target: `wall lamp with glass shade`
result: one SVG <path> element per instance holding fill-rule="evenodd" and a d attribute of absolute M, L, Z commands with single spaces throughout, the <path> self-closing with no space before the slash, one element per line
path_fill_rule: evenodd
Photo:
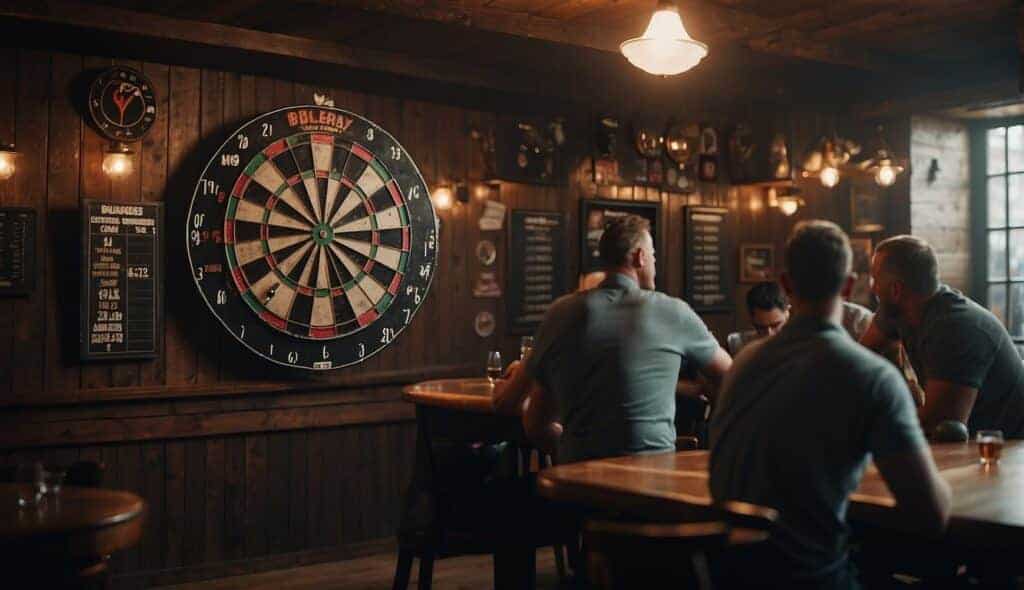
<path fill-rule="evenodd" d="M 830 137 L 823 137 L 815 148 L 808 153 L 804 160 L 802 176 L 806 178 L 816 177 L 827 188 L 835 187 L 842 178 L 841 170 L 850 161 L 851 157 L 860 152 L 860 146 L 849 140 L 834 135 Z"/>
<path fill-rule="evenodd" d="M 440 210 L 449 210 L 453 205 L 454 201 L 454 197 L 452 189 L 449 185 L 438 185 L 433 191 L 431 195 L 432 200 L 435 207 Z"/>
<path fill-rule="evenodd" d="M 691 38 L 684 27 L 675 2 L 666 0 L 659 0 L 656 10 L 652 16 L 647 28 L 641 37 L 633 38 L 621 43 L 620 50 L 631 64 L 651 74 L 665 76 L 680 74 L 696 66 L 708 53 L 708 45 Z"/>
<path fill-rule="evenodd" d="M 105 153 L 102 163 L 102 169 L 105 174 L 112 179 L 120 178 L 130 175 L 133 169 L 132 156 L 133 153 L 126 143 L 114 142 L 108 148 Z"/>
<path fill-rule="evenodd" d="M 883 128 L 878 126 L 877 147 L 870 158 L 857 164 L 858 168 L 872 175 L 876 184 L 883 187 L 888 187 L 894 184 L 898 175 L 906 169 L 893 154 L 885 140 Z"/>
<path fill-rule="evenodd" d="M 0 180 L 6 180 L 12 177 L 16 170 L 16 161 L 18 154 L 13 144 L 0 144 Z"/>

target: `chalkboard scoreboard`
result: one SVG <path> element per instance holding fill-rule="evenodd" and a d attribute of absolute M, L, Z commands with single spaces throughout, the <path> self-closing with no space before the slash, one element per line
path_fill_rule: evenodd
<path fill-rule="evenodd" d="M 684 299 L 697 311 L 729 311 L 733 308 L 735 242 L 733 227 L 729 222 L 729 210 L 724 208 L 697 206 L 684 207 L 685 225 L 685 246 Z"/>
<path fill-rule="evenodd" d="M 0 213 L 0 296 L 19 296 L 31 294 L 35 286 L 36 262 L 35 246 L 36 242 L 36 210 L 25 208 L 1 208 Z"/>
<path fill-rule="evenodd" d="M 157 356 L 162 319 L 163 278 L 161 237 L 163 225 L 163 205 L 151 203 L 114 203 L 86 200 L 83 207 L 82 224 L 81 322 L 80 351 L 82 360 L 149 358 Z"/>
<path fill-rule="evenodd" d="M 564 216 L 560 213 L 539 211 L 513 210 L 511 214 L 508 265 L 508 286 L 506 295 L 507 331 L 511 334 L 530 334 L 540 325 L 545 313 L 555 299 L 565 293 L 567 283 Z"/>

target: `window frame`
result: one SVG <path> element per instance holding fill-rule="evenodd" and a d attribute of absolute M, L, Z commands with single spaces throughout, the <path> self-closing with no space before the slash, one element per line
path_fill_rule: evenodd
<path fill-rule="evenodd" d="M 988 271 L 989 267 L 988 186 L 988 147 L 987 134 L 988 130 L 1003 127 L 1007 128 L 1017 125 L 1024 125 L 1024 116 L 1006 118 L 981 120 L 970 124 L 970 177 L 971 205 L 970 209 L 971 221 L 971 289 L 973 298 L 987 308 L 989 307 L 989 282 Z M 1011 197 L 1007 181 L 1007 190 L 1004 204 L 1007 217 L 1004 227 L 995 229 L 1006 234 L 1006 275 L 1004 280 L 991 282 L 1006 285 L 1005 317 L 1007 330 L 1015 344 L 1024 345 L 1024 335 L 1017 337 L 1013 335 L 1009 324 L 1011 307 L 1010 296 L 1010 285 L 1024 282 L 1020 280 L 1015 281 L 1011 278 L 1010 267 L 1010 232 L 1015 229 L 1024 229 L 1024 225 L 1011 225 L 1009 218 L 1010 211 L 1009 202 Z M 1000 176 L 1008 179 L 1012 174 L 1024 174 L 1024 171 L 1010 173 L 1008 139 L 1004 172 L 993 176 Z"/>

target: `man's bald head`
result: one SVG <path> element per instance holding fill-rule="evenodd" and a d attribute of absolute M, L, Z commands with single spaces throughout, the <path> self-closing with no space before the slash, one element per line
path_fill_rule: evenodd
<path fill-rule="evenodd" d="M 937 258 L 934 249 L 923 239 L 910 235 L 900 235 L 882 241 L 875 247 L 875 272 L 885 277 L 875 276 L 876 281 L 882 278 L 887 279 L 886 282 L 898 280 L 910 291 L 920 296 L 929 297 L 937 291 L 940 283 Z"/>

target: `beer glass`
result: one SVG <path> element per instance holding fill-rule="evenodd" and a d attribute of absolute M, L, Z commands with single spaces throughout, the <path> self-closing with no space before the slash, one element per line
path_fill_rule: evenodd
<path fill-rule="evenodd" d="M 501 378 L 503 371 L 503 366 L 500 351 L 495 350 L 488 353 L 486 368 L 486 374 L 489 382 L 493 385 L 495 381 Z"/>
<path fill-rule="evenodd" d="M 980 461 L 983 466 L 989 466 L 998 463 L 1004 443 L 1004 438 L 1001 430 L 979 430 L 976 436 L 980 457 Z"/>

